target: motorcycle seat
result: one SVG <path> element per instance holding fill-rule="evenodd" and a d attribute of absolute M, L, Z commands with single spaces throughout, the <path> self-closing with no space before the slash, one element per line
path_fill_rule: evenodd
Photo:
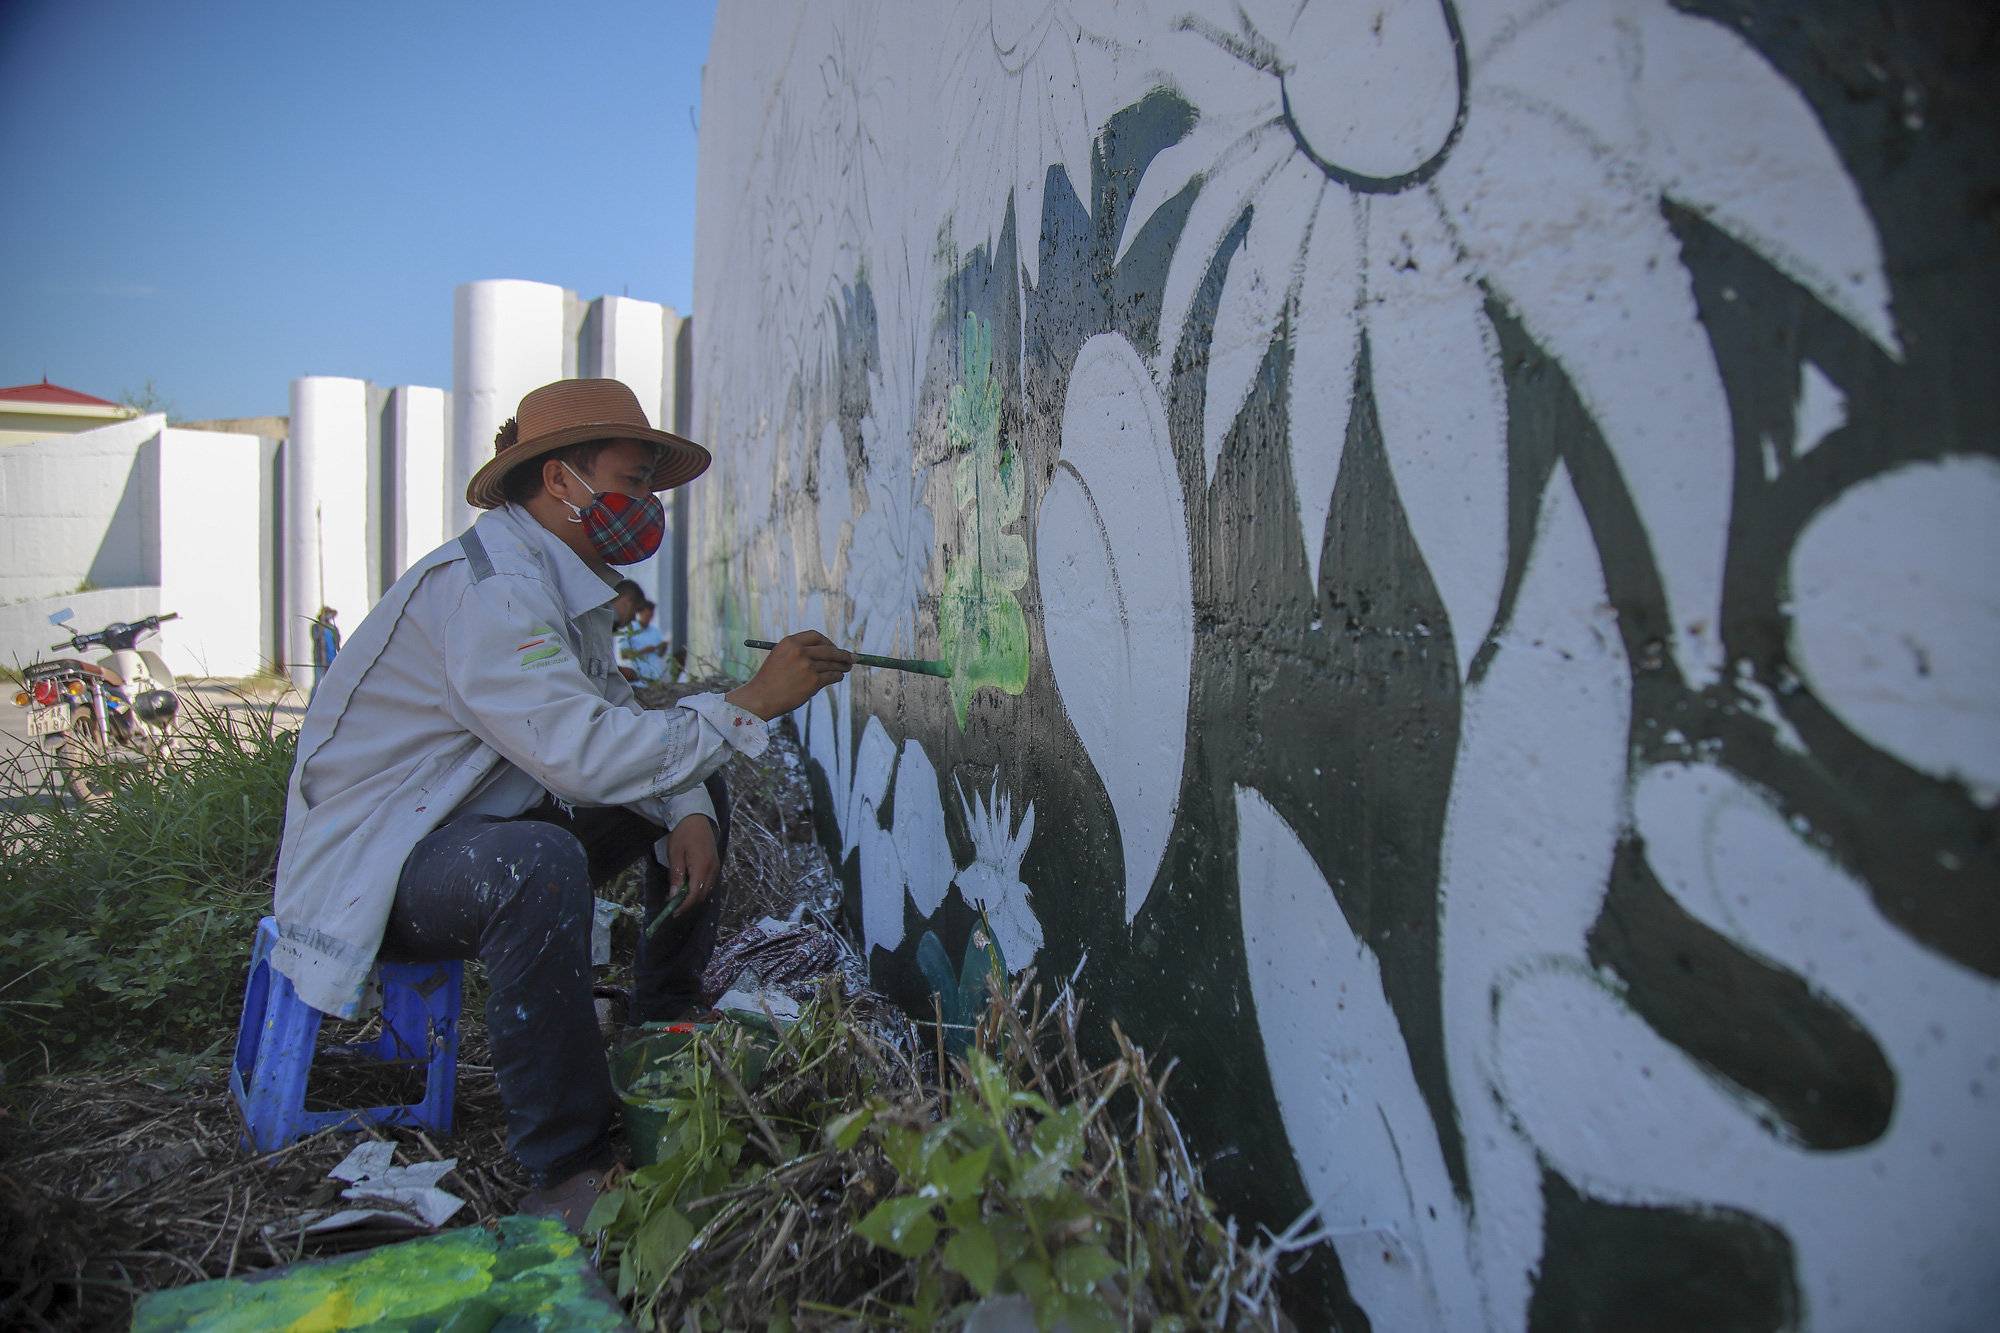
<path fill-rule="evenodd" d="M 122 676 L 114 670 L 79 659 L 66 658 L 37 663 L 24 674 L 30 679 L 35 679 L 68 671 L 74 671 L 83 675 L 99 677 L 108 685 L 121 688 L 124 683 Z"/>

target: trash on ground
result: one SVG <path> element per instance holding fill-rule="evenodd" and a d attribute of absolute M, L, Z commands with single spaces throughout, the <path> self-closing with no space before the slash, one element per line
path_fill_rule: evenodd
<path fill-rule="evenodd" d="M 438 1181 L 457 1166 L 457 1157 L 400 1167 L 391 1165 L 396 1145 L 392 1142 L 369 1140 L 358 1145 L 328 1173 L 328 1178 L 349 1183 L 339 1196 L 361 1205 L 327 1214 L 319 1211 L 302 1212 L 291 1226 L 271 1226 L 264 1229 L 273 1240 L 305 1234 L 317 1235 L 375 1222 L 431 1229 L 441 1227 L 464 1206 L 464 1200 L 436 1186 Z"/>

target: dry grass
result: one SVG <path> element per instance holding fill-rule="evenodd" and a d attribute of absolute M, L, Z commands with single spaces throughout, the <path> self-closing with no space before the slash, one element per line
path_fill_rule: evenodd
<path fill-rule="evenodd" d="M 255 1155 L 241 1147 L 242 1125 L 226 1083 L 226 1067 L 203 1060 L 122 1073 L 88 1073 L 49 1078 L 16 1090 L 12 1107 L 0 1123 L 0 1328 L 108 1331 L 127 1327 L 136 1295 L 399 1238 L 387 1228 L 272 1241 L 305 1209 L 325 1209 L 338 1195 L 326 1174 L 358 1141 L 352 1132 L 326 1131 L 269 1155 Z M 445 1143 L 405 1128 L 368 1131 L 399 1143 L 398 1162 L 457 1156 L 460 1164 L 440 1184 L 469 1201 L 453 1224 L 481 1222 L 509 1214 L 526 1181 L 504 1146 L 502 1108 L 487 1066 L 482 1024 L 469 1012 L 463 1027 L 455 1133 Z M 311 1089 L 350 1105 L 403 1092 L 393 1074 L 364 1078 L 348 1072 Z"/>

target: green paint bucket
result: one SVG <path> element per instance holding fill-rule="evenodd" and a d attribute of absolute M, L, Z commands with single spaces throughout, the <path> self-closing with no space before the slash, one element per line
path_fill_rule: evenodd
<path fill-rule="evenodd" d="M 612 1081 L 624 1106 L 627 1130 L 636 1167 L 658 1164 L 661 1134 L 666 1129 L 679 1092 L 693 1076 L 696 1034 L 712 1037 L 721 1024 L 647 1025 L 642 1031 L 645 1035 L 609 1058 Z M 777 1042 L 776 1029 L 761 1015 L 741 1014 L 726 1020 L 750 1032 L 751 1043 L 742 1079 L 747 1090 L 756 1088 Z"/>

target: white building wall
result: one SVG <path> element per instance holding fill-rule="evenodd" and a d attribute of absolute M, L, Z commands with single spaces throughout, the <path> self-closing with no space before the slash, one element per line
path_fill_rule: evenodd
<path fill-rule="evenodd" d="M 162 626 L 156 648 L 175 674 L 243 678 L 261 667 L 262 583 L 259 528 L 246 519 L 260 506 L 263 442 L 256 436 L 166 429 L 149 446 L 148 471 L 157 476 L 157 600 L 161 612 L 178 612 L 179 619 Z"/>
<path fill-rule="evenodd" d="M 574 348 L 566 334 L 566 292 L 561 286 L 521 280 L 487 280 L 457 287 L 454 302 L 454 385 L 451 466 L 445 480 L 443 522 L 445 535 L 455 534 L 470 524 L 477 512 L 463 502 L 466 486 L 479 467 L 492 457 L 494 436 L 528 391 L 566 376 L 566 361 L 574 363 Z"/>
<path fill-rule="evenodd" d="M 308 622 L 322 604 L 338 610 L 344 630 L 352 630 L 370 606 L 368 570 L 368 385 L 363 380 L 332 377 L 307 377 L 291 382 L 291 437 L 283 453 L 284 501 L 282 640 L 290 667 L 309 667 L 312 660 Z"/>
<path fill-rule="evenodd" d="M 163 415 L 151 414 L 89 431 L 12 446 L 0 452 L 0 603 L 65 595 L 87 582 L 102 587 L 141 585 L 151 581 L 145 562 L 141 526 L 141 488 L 134 466 L 140 446 L 158 434 L 164 423 Z"/>

